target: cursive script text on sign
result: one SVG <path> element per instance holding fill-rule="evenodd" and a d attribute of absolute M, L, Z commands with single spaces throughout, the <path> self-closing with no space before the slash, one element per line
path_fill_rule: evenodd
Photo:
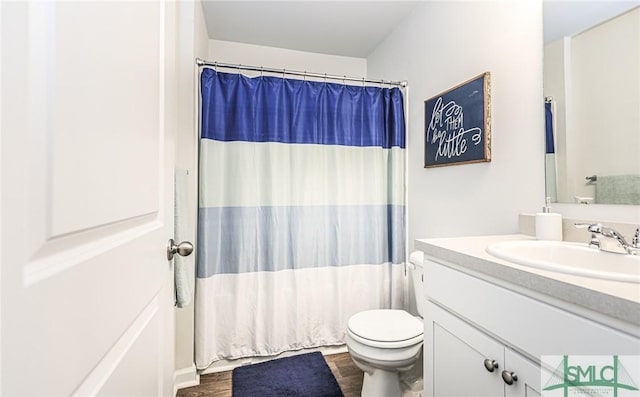
<path fill-rule="evenodd" d="M 475 145 L 480 144 L 482 139 L 482 130 L 478 127 L 467 129 L 464 128 L 464 113 L 463 108 L 454 101 L 450 101 L 444 104 L 441 96 L 436 102 L 432 112 L 430 121 L 427 128 L 426 137 L 427 141 L 433 145 L 437 145 L 434 160 L 437 161 L 440 157 L 449 158 L 456 158 L 462 156 L 467 150 L 469 141 Z"/>

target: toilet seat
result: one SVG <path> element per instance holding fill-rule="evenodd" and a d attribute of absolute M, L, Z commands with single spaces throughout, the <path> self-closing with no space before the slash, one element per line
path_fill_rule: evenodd
<path fill-rule="evenodd" d="M 348 332 L 353 339 L 365 345 L 380 348 L 401 348 L 417 344 L 422 343 L 423 339 L 424 326 L 422 321 L 403 310 L 384 309 L 382 310 L 372 310 L 360 312 L 351 317 L 348 322 Z"/>

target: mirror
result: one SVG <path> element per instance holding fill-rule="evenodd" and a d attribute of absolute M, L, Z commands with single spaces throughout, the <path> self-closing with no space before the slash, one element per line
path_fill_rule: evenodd
<path fill-rule="evenodd" d="M 640 5 L 635 1 L 544 1 L 544 89 L 546 114 L 552 116 L 547 119 L 546 176 L 546 194 L 556 203 L 640 205 Z"/>

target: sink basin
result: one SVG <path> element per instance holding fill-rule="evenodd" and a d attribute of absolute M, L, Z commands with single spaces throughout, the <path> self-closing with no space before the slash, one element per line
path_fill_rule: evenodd
<path fill-rule="evenodd" d="M 532 240 L 521 240 L 517 241 L 506 241 L 489 245 L 485 250 L 490 254 L 495 257 L 525 266 L 591 278 L 640 283 L 640 256 L 627 255 L 604 252 L 594 248 L 589 248 L 586 244 Z"/>

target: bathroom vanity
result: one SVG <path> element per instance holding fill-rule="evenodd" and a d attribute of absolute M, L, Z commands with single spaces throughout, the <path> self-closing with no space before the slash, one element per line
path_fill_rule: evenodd
<path fill-rule="evenodd" d="M 532 240 L 530 236 L 520 235 L 474 237 L 416 240 L 415 248 L 424 252 L 425 312 L 424 374 L 425 396 L 534 396 L 542 394 L 542 388 L 552 385 L 551 374 L 556 368 L 541 368 L 542 356 L 583 355 L 593 356 L 640 355 L 640 284 L 583 277 L 523 266 L 491 256 L 485 250 L 488 245 L 503 241 Z"/>

